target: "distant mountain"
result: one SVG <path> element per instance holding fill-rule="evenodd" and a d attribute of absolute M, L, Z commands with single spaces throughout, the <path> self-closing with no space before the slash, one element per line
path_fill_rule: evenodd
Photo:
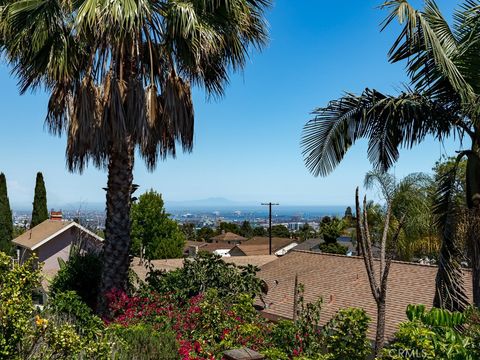
<path fill-rule="evenodd" d="M 210 198 L 196 200 L 178 201 L 170 201 L 166 200 L 165 203 L 166 207 L 171 208 L 198 207 L 228 207 L 243 206 L 252 205 L 245 202 L 240 202 L 220 197 L 212 197 Z"/>

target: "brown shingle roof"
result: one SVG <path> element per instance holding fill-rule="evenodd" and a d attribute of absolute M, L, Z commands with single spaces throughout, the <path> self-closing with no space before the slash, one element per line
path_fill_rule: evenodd
<path fill-rule="evenodd" d="M 221 234 L 211 238 L 211 240 L 216 241 L 222 241 L 226 242 L 231 241 L 244 241 L 247 239 L 246 238 L 231 232 L 227 232 L 223 234 Z"/>
<path fill-rule="evenodd" d="M 206 245 L 199 248 L 199 251 L 204 251 L 212 253 L 216 250 L 229 250 L 234 247 L 234 244 L 213 243 L 212 243 L 206 243 Z"/>
<path fill-rule="evenodd" d="M 304 285 L 305 292 L 304 297 L 306 303 L 311 303 L 320 298 L 324 300 L 321 313 L 321 324 L 323 325 L 340 309 L 350 307 L 363 308 L 371 318 L 371 322 L 368 335 L 372 340 L 375 336 L 376 316 L 376 305 L 372 295 L 365 268 L 363 258 L 292 250 L 286 255 L 262 267 L 259 276 L 266 281 L 270 289 L 264 300 L 268 305 L 264 312 L 267 316 L 275 318 L 292 318 L 294 285 L 295 274 L 298 274 L 298 281 Z M 423 304 L 430 307 L 434 296 L 437 267 L 412 263 L 393 261 L 391 267 L 388 282 L 387 302 L 385 335 L 387 339 L 391 339 L 399 323 L 407 320 L 405 312 L 408 304 Z M 465 283 L 468 296 L 472 300 L 471 271 L 465 271 Z"/>
<path fill-rule="evenodd" d="M 27 231 L 18 237 L 11 241 L 16 245 L 32 250 L 34 249 L 45 240 L 50 238 L 56 234 L 61 232 L 72 226 L 73 222 L 71 221 L 46 220 L 33 228 Z"/>
<path fill-rule="evenodd" d="M 236 246 L 236 248 L 246 255 L 269 255 L 269 237 L 254 237 L 249 240 L 241 244 Z M 287 246 L 295 241 L 295 240 L 287 238 L 272 237 L 272 253 L 273 253 Z"/>
<path fill-rule="evenodd" d="M 94 233 L 73 221 L 52 220 L 48 219 L 14 239 L 12 241 L 13 244 L 26 248 L 30 250 L 34 250 L 63 232 L 68 229 L 74 227 L 96 239 L 101 242 L 103 239 Z"/>

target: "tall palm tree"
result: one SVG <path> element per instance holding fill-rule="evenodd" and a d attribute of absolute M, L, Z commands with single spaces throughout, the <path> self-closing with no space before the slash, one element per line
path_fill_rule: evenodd
<path fill-rule="evenodd" d="M 191 83 L 204 87 L 209 94 L 221 95 L 228 80 L 228 69 L 238 70 L 244 68 L 250 46 L 262 48 L 268 39 L 264 14 L 270 0 L 175 0 L 131 1 L 83 0 L 71 2 L 56 0 L 4 0 L 0 10 L 0 45 L 19 80 L 21 92 L 44 85 L 50 93 L 46 125 L 51 132 L 58 135 L 67 133 L 66 159 L 69 170 L 82 172 L 91 160 L 95 166 L 108 169 L 106 204 L 107 213 L 104 250 L 104 265 L 100 290 L 102 294 L 114 288 L 125 289 L 129 261 L 131 196 L 135 189 L 132 173 L 136 148 L 150 169 L 154 169 L 159 160 L 176 154 L 177 142 L 187 153 L 193 149 L 194 113 L 191 94 Z"/>
<path fill-rule="evenodd" d="M 384 23 L 384 28 L 397 18 L 404 27 L 389 52 L 389 62 L 405 61 L 410 83 L 406 89 L 393 97 L 368 88 L 361 95 L 347 94 L 314 111 L 315 117 L 305 125 L 302 144 L 306 165 L 313 174 L 325 176 L 333 170 L 351 146 L 360 138 L 368 138 L 368 157 L 378 170 L 385 171 L 399 158 L 399 148 L 409 148 L 423 141 L 429 134 L 441 141 L 449 136 L 456 135 L 471 142 L 470 149 L 460 152 L 458 158 L 468 157 L 467 185 L 467 203 L 472 215 L 471 246 L 470 254 L 473 268 L 474 303 L 480 307 L 480 233 L 474 231 L 480 214 L 480 124 L 478 120 L 479 113 L 480 75 L 478 68 L 480 61 L 480 6 L 477 0 L 465 0 L 455 13 L 453 27 L 449 25 L 433 0 L 425 0 L 424 10 L 416 10 L 405 0 L 391 0 L 382 6 L 390 11 Z M 452 237 L 454 224 L 447 190 L 445 186 L 439 188 L 436 210 L 442 235 L 444 248 L 453 245 Z M 446 289 L 454 294 L 458 289 L 447 284 L 456 283 L 460 275 L 459 267 L 455 266 L 456 271 L 445 271 L 445 264 L 456 252 L 445 248 L 441 255 L 437 289 Z"/>

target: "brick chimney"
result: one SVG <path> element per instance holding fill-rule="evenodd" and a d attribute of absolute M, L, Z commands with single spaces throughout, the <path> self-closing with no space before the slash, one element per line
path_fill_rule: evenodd
<path fill-rule="evenodd" d="M 50 213 L 50 220 L 61 221 L 63 220 L 63 216 L 62 211 L 53 211 L 53 209 Z"/>

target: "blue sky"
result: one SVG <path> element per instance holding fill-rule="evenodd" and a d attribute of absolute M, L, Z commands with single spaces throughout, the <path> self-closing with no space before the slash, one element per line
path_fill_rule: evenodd
<path fill-rule="evenodd" d="M 376 8 L 380 1 L 277 0 L 268 14 L 271 42 L 262 53 L 253 53 L 243 73 L 232 75 L 224 99 L 207 100 L 201 88 L 194 91 L 196 118 L 194 152 L 160 163 L 154 172 L 148 172 L 141 159 L 137 158 L 134 172 L 135 182 L 141 186 L 140 192 L 152 188 L 162 193 L 166 200 L 192 200 L 213 197 L 222 197 L 254 204 L 264 201 L 276 201 L 282 204 L 335 205 L 352 204 L 355 186 L 362 184 L 364 175 L 371 167 L 367 159 L 365 142 L 355 145 L 338 168 L 327 178 L 315 178 L 305 169 L 299 145 L 302 127 L 310 117 L 310 111 L 341 95 L 343 91 L 361 92 L 366 86 L 393 93 L 406 78 L 401 64 L 392 65 L 387 62 L 387 52 L 399 30 L 394 26 L 381 33 L 379 24 L 387 13 Z M 20 96 L 14 79 L 9 74 L 9 68 L 3 62 L 0 66 L 0 97 L 2 101 L 2 124 L 0 134 L 0 168 L 7 176 L 10 200 L 14 207 L 25 207 L 32 202 L 36 171 L 42 171 L 45 177 L 50 207 L 73 202 L 103 202 L 107 173 L 90 166 L 82 175 L 68 173 L 65 167 L 65 138 L 55 138 L 42 129 L 48 97 L 41 92 Z M 394 170 L 397 176 L 420 171 L 429 171 L 442 152 L 452 154 L 460 145 L 448 142 L 442 147 L 435 141 L 429 140 L 412 150 L 403 151 Z M 437 2 L 445 14 L 450 14 L 456 2 L 443 0 Z M 412 1 L 417 6 L 421 1 Z"/>

